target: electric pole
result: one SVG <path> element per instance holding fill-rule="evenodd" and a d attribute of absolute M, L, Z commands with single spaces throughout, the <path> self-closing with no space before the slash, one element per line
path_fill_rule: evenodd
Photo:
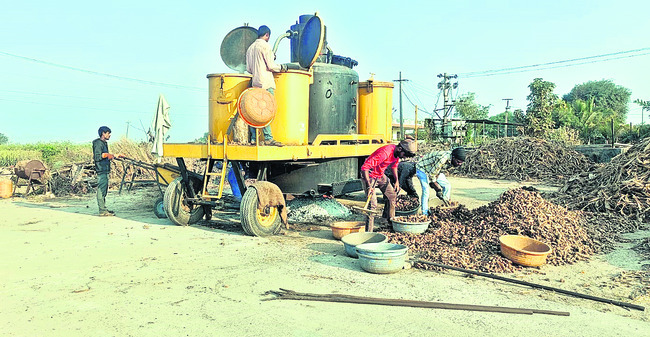
<path fill-rule="evenodd" d="M 458 88 L 458 82 L 453 83 L 453 84 L 448 81 L 451 79 L 456 79 L 458 75 L 445 73 L 443 74 L 438 74 L 437 77 L 442 79 L 442 81 L 438 83 L 438 89 L 442 90 L 444 103 L 443 104 L 442 132 L 444 137 L 444 131 L 447 124 L 448 124 L 450 115 L 454 105 L 453 103 L 449 102 L 449 90 Z"/>
<path fill-rule="evenodd" d="M 514 100 L 511 98 L 507 98 L 505 99 L 501 99 L 506 101 L 506 105 L 505 123 L 505 137 L 508 137 L 508 121 L 510 105 L 509 104 L 511 100 Z"/>
<path fill-rule="evenodd" d="M 399 107 L 400 119 L 399 117 L 400 123 L 400 138 L 404 139 L 404 127 L 403 120 L 402 99 L 402 82 L 404 81 L 408 81 L 408 79 L 402 79 L 402 75 L 400 70 L 399 75 L 399 79 L 397 80 L 392 80 L 398 82 L 399 82 Z"/>
<path fill-rule="evenodd" d="M 129 131 L 130 121 L 127 121 L 126 124 L 127 125 L 126 130 L 126 137 L 128 140 L 128 135 Z"/>

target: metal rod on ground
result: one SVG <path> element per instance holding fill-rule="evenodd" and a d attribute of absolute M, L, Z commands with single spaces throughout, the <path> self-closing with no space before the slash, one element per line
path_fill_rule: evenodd
<path fill-rule="evenodd" d="M 575 292 L 557 288 L 509 278 L 503 277 L 497 275 L 486 273 L 476 271 L 437 263 L 419 259 L 412 262 L 416 263 L 420 263 L 434 266 L 447 269 L 450 269 L 466 273 L 495 279 L 541 289 L 548 290 L 572 296 L 615 305 L 628 308 L 644 311 L 645 307 L 633 304 L 603 298 Z"/>
<path fill-rule="evenodd" d="M 521 314 L 531 315 L 535 313 L 562 316 L 569 316 L 570 312 L 565 312 L 519 308 L 474 305 L 434 302 L 394 299 L 389 299 L 357 296 L 336 294 L 319 294 L 301 293 L 290 290 L 282 289 L 279 291 L 270 291 L 266 293 L 278 296 L 276 299 L 293 300 L 302 300 L 332 302 L 381 305 L 415 307 L 454 310 L 459 310 Z"/>

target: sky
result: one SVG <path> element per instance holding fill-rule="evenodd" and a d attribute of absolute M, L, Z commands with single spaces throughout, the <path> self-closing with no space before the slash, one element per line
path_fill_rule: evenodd
<path fill-rule="evenodd" d="M 437 87 L 439 73 L 458 74 L 458 88 L 452 92 L 454 98 L 473 92 L 478 104 L 490 106 L 490 115 L 505 111 L 505 98 L 512 98 L 511 107 L 526 109 L 529 84 L 537 77 L 556 84 L 555 93 L 561 97 L 578 84 L 606 79 L 632 91 L 631 99 L 650 100 L 650 24 L 647 18 L 650 3 L 645 1 L 474 1 L 332 1 L 322 2 L 292 1 L 124 1 L 36 1 L 10 1 L 0 12 L 0 131 L 13 143 L 68 141 L 75 143 L 92 142 L 100 125 L 109 125 L 114 139 L 125 137 L 143 141 L 156 109 L 159 94 L 163 94 L 171 107 L 169 142 L 189 142 L 204 135 L 208 127 L 208 73 L 233 73 L 221 60 L 219 51 L 222 39 L 231 30 L 245 24 L 255 27 L 265 24 L 272 29 L 271 43 L 304 14 L 318 13 L 327 28 L 327 40 L 336 55 L 351 57 L 360 63 L 355 69 L 363 82 L 373 74 L 376 81 L 394 81 L 402 73 L 404 93 L 402 107 L 405 120 L 414 118 L 414 104 L 428 113 L 443 105 Z M 285 39 L 280 43 L 276 63 L 290 62 L 290 43 Z M 641 124 L 641 107 L 630 102 L 627 122 Z M 485 71 L 530 66 L 575 59 L 583 60 L 491 73 Z M 399 90 L 394 90 L 393 107 L 399 109 Z M 646 112 L 644 122 L 650 122 L 650 112 Z M 417 118 L 428 117 L 421 109 Z M 588 58 L 607 54 L 612 56 Z"/>

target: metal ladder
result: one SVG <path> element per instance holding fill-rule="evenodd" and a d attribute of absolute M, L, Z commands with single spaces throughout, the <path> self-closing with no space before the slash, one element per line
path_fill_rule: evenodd
<path fill-rule="evenodd" d="M 223 194 L 223 188 L 225 181 L 225 177 L 227 173 L 228 167 L 228 162 L 226 154 L 227 148 L 227 138 L 228 137 L 224 136 L 223 149 L 224 149 L 223 158 L 223 163 L 222 167 L 221 172 L 212 172 L 214 165 L 218 160 L 213 158 L 210 152 L 210 135 L 208 135 L 207 140 L 207 161 L 205 170 L 204 174 L 203 185 L 201 193 L 201 198 L 208 200 L 217 199 L 221 199 Z M 217 195 L 213 195 L 208 192 L 207 188 L 210 178 L 214 176 L 219 177 L 219 187 Z"/>

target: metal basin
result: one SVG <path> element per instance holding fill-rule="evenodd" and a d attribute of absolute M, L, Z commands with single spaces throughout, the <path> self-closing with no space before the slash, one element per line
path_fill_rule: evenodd
<path fill-rule="evenodd" d="M 394 273 L 402 269 L 404 266 L 407 254 L 405 250 L 401 255 L 395 256 L 373 256 L 367 255 L 363 253 L 358 253 L 360 266 L 364 270 L 371 273 L 381 274 Z"/>
<path fill-rule="evenodd" d="M 408 247 L 404 245 L 398 244 L 389 243 L 383 242 L 385 243 L 368 243 L 360 244 L 356 246 L 357 254 L 363 254 L 367 256 L 388 257 L 393 257 L 402 255 L 407 253 Z"/>
<path fill-rule="evenodd" d="M 344 243 L 345 250 L 347 254 L 351 257 L 356 258 L 358 257 L 356 249 L 357 245 L 369 243 L 381 243 L 386 242 L 387 238 L 384 234 L 378 233 L 363 232 L 361 233 L 352 233 L 345 236 L 340 240 Z"/>
<path fill-rule="evenodd" d="M 393 219 L 392 224 L 393 230 L 396 232 L 404 233 L 419 234 L 424 233 L 428 228 L 431 222 L 432 221 L 420 222 L 408 222 L 398 221 Z"/>

